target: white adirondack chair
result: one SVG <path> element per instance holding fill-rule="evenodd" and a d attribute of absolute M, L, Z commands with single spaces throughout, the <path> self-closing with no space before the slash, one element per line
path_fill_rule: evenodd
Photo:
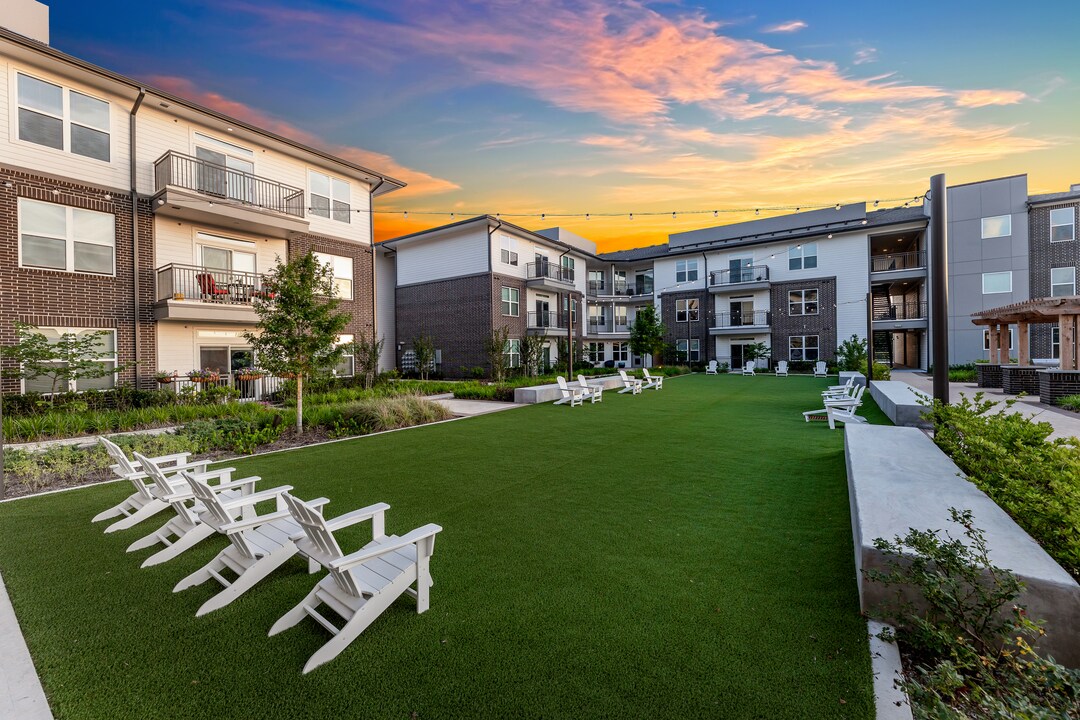
<path fill-rule="evenodd" d="M 824 398 L 825 407 L 819 410 L 803 412 L 805 422 L 808 422 L 814 417 L 818 418 L 827 417 L 828 411 L 831 408 L 853 412 L 857 408 L 861 405 L 862 396 L 865 390 L 865 386 L 858 386 L 850 397 Z"/>
<path fill-rule="evenodd" d="M 822 392 L 822 397 L 828 399 L 832 398 L 837 399 L 841 399 L 852 396 L 855 391 L 854 377 L 850 377 L 846 383 L 841 385 L 831 386 Z"/>
<path fill-rule="evenodd" d="M 742 375 L 747 376 L 755 376 L 755 361 L 747 361 L 744 366 L 742 371 Z"/>
<path fill-rule="evenodd" d="M 814 373 L 814 377 L 827 377 L 827 367 L 825 361 L 818 361 L 815 365 Z"/>
<path fill-rule="evenodd" d="M 643 389 L 655 388 L 657 390 L 662 390 L 664 376 L 652 376 L 647 368 L 643 368 L 644 381 Z"/>
<path fill-rule="evenodd" d="M 135 492 L 119 504 L 100 513 L 92 518 L 92 523 L 120 516 L 123 518 L 107 526 L 104 532 L 109 533 L 128 528 L 168 508 L 168 504 L 154 496 L 147 480 L 151 479 L 138 462 L 130 460 L 119 446 L 101 435 L 98 439 L 109 455 L 117 463 L 110 468 L 120 477 L 126 479 L 133 485 Z M 189 453 L 180 453 L 152 458 L 156 465 L 166 473 L 175 477 L 178 472 L 185 469 L 197 471 L 205 470 L 208 462 L 188 463 Z M 178 476 L 173 482 L 183 483 Z"/>
<path fill-rule="evenodd" d="M 336 657 L 400 596 L 406 593 L 416 598 L 418 614 L 429 608 L 430 587 L 434 584 L 430 572 L 430 559 L 433 553 L 435 535 L 443 529 L 438 524 L 427 524 L 401 537 L 384 535 L 384 513 L 389 505 L 379 504 L 327 521 L 315 505 L 302 502 L 285 493 L 284 498 L 295 520 L 303 529 L 305 537 L 297 541 L 300 551 L 330 571 L 301 602 L 278 620 L 268 632 L 272 636 L 296 625 L 309 615 L 334 636 L 311 656 L 303 668 L 305 674 Z M 333 534 L 336 530 L 371 518 L 373 540 L 357 552 L 345 556 Z M 342 618 L 346 623 L 339 628 L 318 611 L 323 604 Z"/>
<path fill-rule="evenodd" d="M 848 409 L 837 407 L 831 407 L 825 408 L 830 429 L 835 430 L 837 422 L 846 423 L 868 423 L 867 419 L 856 414 L 857 405 Z"/>
<path fill-rule="evenodd" d="M 591 403 L 602 402 L 602 396 L 604 388 L 603 385 L 597 384 L 590 385 L 584 376 L 580 374 L 578 376 L 578 384 L 583 392 L 583 399 L 589 399 Z"/>
<path fill-rule="evenodd" d="M 775 371 L 776 377 L 788 377 L 788 362 L 784 360 L 780 360 L 777 364 Z"/>
<path fill-rule="evenodd" d="M 568 385 L 564 376 L 558 376 L 557 381 L 561 391 L 562 397 L 554 402 L 555 405 L 564 404 L 568 404 L 572 407 L 582 405 L 584 397 L 583 391 L 580 387 Z"/>
<path fill-rule="evenodd" d="M 282 497 L 292 486 L 282 486 L 228 500 L 219 498 L 201 475 L 183 473 L 196 498 L 204 504 L 205 510 L 200 516 L 201 521 L 228 537 L 230 544 L 206 565 L 178 582 L 173 591 L 178 592 L 214 579 L 225 588 L 202 605 L 195 615 L 201 616 L 227 605 L 251 588 L 298 552 L 294 539 L 301 537 L 303 531 L 293 518 Z M 276 501 L 276 512 L 237 520 L 234 515 L 245 506 L 251 506 L 271 500 Z M 231 582 L 221 574 L 226 568 L 238 576 Z M 317 508 L 329 501 L 325 497 L 310 501 Z M 309 572 L 316 572 L 318 564 L 309 560 Z"/>
<path fill-rule="evenodd" d="M 706 368 L 705 373 L 707 375 L 718 375 L 718 362 L 715 360 L 710 360 Z"/>
<path fill-rule="evenodd" d="M 218 532 L 212 526 L 201 521 L 200 513 L 205 511 L 205 506 L 195 498 L 190 484 L 183 480 L 177 485 L 159 481 L 161 471 L 152 460 L 134 452 L 136 458 L 156 481 L 152 491 L 157 498 L 167 502 L 176 515 L 155 531 L 129 545 L 126 552 L 132 552 L 162 544 L 164 548 L 145 559 L 141 566 L 145 568 L 163 563 L 177 556 Z M 199 474 L 206 481 L 217 479 L 217 484 L 210 486 L 222 500 L 232 500 L 242 495 L 251 495 L 260 477 L 253 476 L 233 481 L 231 476 L 235 469 L 230 467 Z M 241 513 L 246 519 L 255 515 L 252 506 L 243 506 Z"/>
<path fill-rule="evenodd" d="M 632 394 L 640 394 L 643 386 L 642 380 L 638 378 L 632 378 L 628 376 L 625 370 L 621 369 L 619 371 L 624 387 L 618 391 L 619 395 L 628 392 Z"/>

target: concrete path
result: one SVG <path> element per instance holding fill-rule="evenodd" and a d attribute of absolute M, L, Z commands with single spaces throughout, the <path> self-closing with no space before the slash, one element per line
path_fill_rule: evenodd
<path fill-rule="evenodd" d="M 48 703 L 20 629 L 2 579 L 0 577 L 0 719 L 23 720 L 54 720 Z"/>
<path fill-rule="evenodd" d="M 1055 429 L 1050 438 L 1080 437 L 1080 414 L 1039 403 L 1038 396 L 1025 396 L 1017 401 L 1007 412 L 1021 413 L 1038 421 L 1051 423 Z M 969 399 L 982 390 L 986 399 L 1001 403 L 1009 399 L 1016 399 L 1016 396 L 1004 394 L 1001 389 L 979 388 L 973 383 L 950 383 L 950 401 L 959 402 L 961 393 Z M 932 377 L 924 373 L 908 371 L 893 371 L 891 379 L 907 383 L 921 392 L 932 395 L 933 385 Z"/>
<path fill-rule="evenodd" d="M 516 403 L 480 400 L 471 400 L 455 399 L 452 394 L 429 396 L 427 398 L 445 407 L 456 416 L 466 417 L 491 413 L 516 408 L 524 406 Z"/>

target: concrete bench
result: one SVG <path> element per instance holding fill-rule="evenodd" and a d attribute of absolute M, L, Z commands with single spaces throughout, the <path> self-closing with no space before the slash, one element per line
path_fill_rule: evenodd
<path fill-rule="evenodd" d="M 894 425 L 916 427 L 928 427 L 929 423 L 921 415 L 927 409 L 919 401 L 920 393 L 914 388 L 906 383 L 898 381 L 873 381 L 870 386 L 870 393 L 877 405 L 890 419 Z"/>
<path fill-rule="evenodd" d="M 895 599 L 894 591 L 864 578 L 862 571 L 868 569 L 888 570 L 884 555 L 872 545 L 876 538 L 890 539 L 908 534 L 909 529 L 949 530 L 955 538 L 962 531 L 949 519 L 949 507 L 972 511 L 976 527 L 984 532 L 992 562 L 1017 574 L 1027 585 L 1021 600 L 1033 618 L 1046 620 L 1048 633 L 1038 648 L 1069 667 L 1080 667 L 1080 585 L 984 493 L 962 475 L 956 465 L 922 431 L 912 428 L 866 425 L 845 426 L 845 450 L 858 585 L 862 610 L 882 620 L 879 610 L 882 604 Z"/>
<path fill-rule="evenodd" d="M 529 387 L 515 388 L 514 402 L 528 404 L 551 402 L 558 400 L 562 397 L 558 384 L 548 384 Z M 602 385 L 606 391 L 617 388 L 621 389 L 623 385 L 620 375 L 600 376 L 586 377 L 587 383 Z M 568 380 L 568 384 L 577 384 L 576 374 L 572 383 Z"/>
<path fill-rule="evenodd" d="M 856 371 L 840 371 L 838 375 L 839 379 L 839 384 L 846 384 L 849 378 L 854 378 L 854 386 L 865 386 L 866 382 L 866 376 L 860 372 Z"/>

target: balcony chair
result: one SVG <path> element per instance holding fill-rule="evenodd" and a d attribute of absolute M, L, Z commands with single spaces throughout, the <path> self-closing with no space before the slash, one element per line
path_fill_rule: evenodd
<path fill-rule="evenodd" d="M 647 368 L 643 368 L 644 381 L 642 388 L 647 389 L 653 388 L 657 390 L 662 390 L 664 376 L 651 376 Z"/>
<path fill-rule="evenodd" d="M 718 375 L 718 362 L 715 360 L 710 360 L 706 368 L 705 373 L 707 375 Z"/>
<path fill-rule="evenodd" d="M 195 276 L 199 286 L 202 299 L 216 300 L 224 296 L 228 296 L 231 292 L 226 288 L 219 288 L 214 277 L 211 273 L 200 273 Z"/>
<path fill-rule="evenodd" d="M 568 385 L 564 376 L 558 376 L 557 380 L 561 393 L 561 398 L 554 402 L 555 405 L 564 404 L 568 403 L 571 407 L 575 406 L 582 405 L 584 397 L 584 391 L 582 388 Z"/>
<path fill-rule="evenodd" d="M 755 370 L 755 361 L 747 361 L 744 366 L 742 371 L 742 375 L 747 376 L 752 376 L 756 375 Z"/>
<path fill-rule="evenodd" d="M 119 477 L 128 480 L 136 491 L 119 504 L 100 513 L 92 518 L 92 523 L 120 516 L 124 518 L 109 525 L 104 532 L 109 533 L 129 528 L 162 511 L 168 509 L 169 505 L 152 494 L 150 482 L 154 481 L 143 468 L 138 460 L 131 461 L 117 445 L 104 437 L 98 437 L 99 441 L 116 464 L 110 467 Z M 174 478 L 169 480 L 170 484 L 182 483 L 182 479 L 174 476 L 182 470 L 205 471 L 208 462 L 188 463 L 189 452 L 151 458 L 164 475 L 173 474 Z"/>
<path fill-rule="evenodd" d="M 314 503 L 305 503 L 286 493 L 282 498 L 303 534 L 295 543 L 300 552 L 329 572 L 304 599 L 275 623 L 267 633 L 272 636 L 297 625 L 308 615 L 334 636 L 309 658 L 303 669 L 304 674 L 335 658 L 396 600 L 405 593 L 415 597 L 418 615 L 428 610 L 433 582 L 430 571 L 430 559 L 433 554 L 435 535 L 443 529 L 438 524 L 427 524 L 401 537 L 384 535 L 384 512 L 390 507 L 382 502 L 327 521 Z M 372 540 L 356 552 L 345 556 L 333 532 L 369 519 L 372 523 Z M 339 628 L 318 611 L 323 604 L 343 619 L 346 623 Z"/>
<path fill-rule="evenodd" d="M 584 376 L 579 373 L 578 378 L 579 387 L 583 390 L 583 399 L 589 399 L 594 404 L 600 400 L 602 403 L 603 386 L 599 384 L 589 385 Z"/>
<path fill-rule="evenodd" d="M 643 384 L 641 379 L 629 377 L 624 369 L 619 369 L 619 372 L 624 388 L 618 391 L 619 394 L 629 393 L 634 394 L 640 394 L 642 390 Z"/>
<path fill-rule="evenodd" d="M 814 373 L 814 377 L 827 377 L 827 367 L 825 361 L 819 361 L 815 363 Z"/>
<path fill-rule="evenodd" d="M 788 362 L 783 360 L 779 360 L 775 372 L 776 377 L 788 377 Z"/>

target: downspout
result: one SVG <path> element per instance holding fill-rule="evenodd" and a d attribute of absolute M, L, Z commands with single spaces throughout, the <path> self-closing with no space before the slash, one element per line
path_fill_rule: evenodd
<path fill-rule="evenodd" d="M 378 337 L 377 330 L 378 326 L 377 307 L 377 277 L 376 256 L 374 236 L 374 199 L 375 193 L 385 182 L 385 178 L 380 178 L 379 182 L 370 189 L 369 194 L 369 237 L 372 256 L 371 264 L 372 274 L 372 309 L 373 313 L 372 320 L 372 343 L 378 342 Z"/>
<path fill-rule="evenodd" d="M 713 309 L 715 315 L 715 298 L 708 293 L 709 283 L 708 260 L 706 251 L 702 251 L 704 266 L 704 272 L 703 276 L 705 284 L 705 291 L 704 295 L 707 299 L 709 307 L 705 309 L 706 322 L 709 315 L 709 308 Z M 715 340 L 706 331 L 706 361 L 711 360 L 709 344 L 715 349 Z M 690 347 L 688 342 L 688 360 Z"/>
<path fill-rule="evenodd" d="M 134 350 L 134 359 L 135 387 L 139 389 L 141 376 L 140 367 L 140 352 L 141 308 L 139 275 L 140 271 L 139 258 L 139 241 L 138 204 L 136 142 L 136 116 L 145 98 L 146 92 L 145 88 L 140 87 L 138 95 L 129 113 L 129 144 L 131 199 L 133 270 Z"/>
<path fill-rule="evenodd" d="M 573 333 L 574 329 L 573 324 L 573 301 L 572 292 L 567 292 L 567 313 L 568 335 L 567 360 L 567 374 L 568 378 L 572 378 L 573 374 Z M 561 259 L 570 252 L 570 248 L 560 254 L 557 267 L 561 270 Z"/>

